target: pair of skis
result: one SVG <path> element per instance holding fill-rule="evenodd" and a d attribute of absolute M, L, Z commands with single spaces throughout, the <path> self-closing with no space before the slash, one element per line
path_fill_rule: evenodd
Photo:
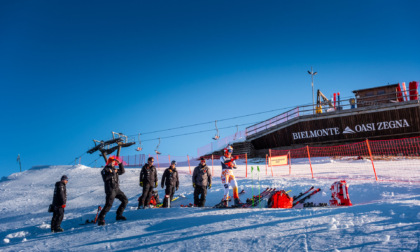
<path fill-rule="evenodd" d="M 263 192 L 256 196 L 253 196 L 252 199 L 247 199 L 247 201 L 242 207 L 242 208 L 246 208 L 255 207 L 259 205 L 260 205 L 260 203 L 266 200 L 268 201 L 269 198 L 276 192 L 276 188 L 266 188 Z"/>
<path fill-rule="evenodd" d="M 222 202 L 213 207 L 214 208 L 249 208 L 258 206 L 262 202 L 269 199 L 276 191 L 276 188 L 266 188 L 265 190 L 258 195 L 254 195 L 251 199 L 247 199 L 246 202 L 239 206 L 234 206 L 236 205 L 229 207 L 225 207 Z"/>
<path fill-rule="evenodd" d="M 300 203 L 304 203 L 306 200 L 310 198 L 317 193 L 321 191 L 321 189 L 320 188 L 314 189 L 314 186 L 313 186 L 306 191 L 301 193 L 293 198 L 293 207 Z"/>

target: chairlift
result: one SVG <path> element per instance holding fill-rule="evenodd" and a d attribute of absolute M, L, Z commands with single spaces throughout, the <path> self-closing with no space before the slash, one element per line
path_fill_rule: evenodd
<path fill-rule="evenodd" d="M 159 143 L 156 148 L 155 151 L 156 154 L 159 155 L 161 154 L 158 150 L 159 147 L 161 142 L 159 137 Z"/>
<path fill-rule="evenodd" d="M 142 151 L 141 139 L 140 138 L 140 132 L 138 135 L 139 147 L 137 147 L 136 151 Z"/>
<path fill-rule="evenodd" d="M 216 135 L 212 138 L 215 140 L 218 140 L 220 138 L 219 131 L 217 127 L 217 119 L 215 122 Z"/>
<path fill-rule="evenodd" d="M 237 137 L 239 129 L 238 131 L 238 125 L 236 125 L 236 127 L 237 129 L 233 139 L 233 141 L 235 141 Z"/>

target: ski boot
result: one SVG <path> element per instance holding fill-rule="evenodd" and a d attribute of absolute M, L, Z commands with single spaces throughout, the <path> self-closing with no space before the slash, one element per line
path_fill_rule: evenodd
<path fill-rule="evenodd" d="M 105 220 L 98 220 L 98 226 L 104 226 L 105 224 Z"/>
<path fill-rule="evenodd" d="M 229 202 L 228 204 L 229 200 L 222 200 L 222 207 L 229 207 Z"/>
<path fill-rule="evenodd" d="M 126 217 L 122 216 L 123 215 L 120 215 L 116 216 L 116 219 L 117 221 L 122 220 L 124 221 L 127 220 Z"/>
<path fill-rule="evenodd" d="M 241 207 L 241 206 L 245 204 L 239 201 L 241 200 L 239 198 L 235 198 L 234 201 L 234 207 Z"/>
<path fill-rule="evenodd" d="M 53 230 L 52 232 L 55 233 L 62 232 L 65 230 L 60 227 L 58 227 L 58 228 Z"/>

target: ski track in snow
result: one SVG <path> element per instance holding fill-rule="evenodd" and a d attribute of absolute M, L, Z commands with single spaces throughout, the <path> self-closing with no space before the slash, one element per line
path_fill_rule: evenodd
<path fill-rule="evenodd" d="M 124 222 L 115 222 L 115 212 L 120 202 L 116 199 L 112 208 L 106 217 L 106 225 L 102 227 L 93 224 L 81 225 L 86 220 L 94 218 L 98 204 L 103 206 L 105 199 L 104 187 L 100 174 L 101 168 L 92 168 L 84 166 L 48 166 L 29 170 L 11 175 L 0 182 L 0 251 L 18 251 L 22 250 L 39 251 L 53 250 L 74 251 L 99 251 L 103 250 L 124 251 L 138 250 L 157 251 L 195 251 L 199 250 L 214 251 L 399 251 L 419 251 L 420 223 L 420 185 L 413 183 L 392 183 L 347 179 L 352 207 L 287 209 L 254 208 L 250 209 L 215 209 L 209 208 L 222 200 L 223 187 L 220 181 L 220 169 L 215 169 L 212 189 L 208 191 L 206 208 L 179 208 L 181 204 L 193 203 L 193 189 L 187 167 L 179 167 L 181 185 L 176 195 L 183 194 L 187 197 L 173 202 L 171 209 L 155 209 L 135 210 L 141 190 L 138 185 L 139 169 L 126 168 L 126 173 L 120 177 L 121 183 L 120 187 L 128 197 L 129 202 L 124 215 L 129 219 Z M 331 194 L 329 188 L 334 180 L 287 177 L 268 177 L 263 171 L 260 183 L 261 192 L 267 187 L 275 187 L 279 189 L 292 190 L 291 195 L 296 195 L 313 185 L 323 190 L 309 200 L 316 203 L 328 202 Z M 51 234 L 50 229 L 51 213 L 47 213 L 48 206 L 51 202 L 55 183 L 64 173 L 70 177 L 67 187 L 68 201 L 62 226 L 66 232 Z M 245 194 L 240 196 L 242 201 L 259 191 L 258 182 L 250 177 L 238 179 L 239 189 L 245 189 Z M 349 166 L 353 165 L 356 170 L 360 162 L 347 161 Z M 165 191 L 158 186 L 159 194 L 162 199 Z M 158 174 L 159 180 L 165 168 L 160 168 Z M 244 166 L 240 166 L 236 173 L 245 170 Z M 411 173 L 404 176 L 410 179 Z M 326 163 L 334 163 L 324 159 Z"/>

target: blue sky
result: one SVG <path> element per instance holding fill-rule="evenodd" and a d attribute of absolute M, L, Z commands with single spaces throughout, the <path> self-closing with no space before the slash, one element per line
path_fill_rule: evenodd
<path fill-rule="evenodd" d="M 19 170 L 15 157 L 21 153 L 23 170 L 38 165 L 53 165 L 68 164 L 93 145 L 92 139 L 106 139 L 111 137 L 111 131 L 122 132 L 129 135 L 206 122 L 264 111 L 311 103 L 312 95 L 308 71 L 312 65 L 318 74 L 315 78 L 315 88 L 330 96 L 338 91 L 345 97 L 352 96 L 351 90 L 420 79 L 420 21 L 418 13 L 420 1 L 276 1 L 23 1 L 0 1 L 0 80 L 3 96 L 0 101 L 3 111 L 0 126 L 4 141 L 0 150 L 1 163 L 0 176 L 8 175 Z M 159 150 L 166 155 L 195 155 L 197 148 L 211 142 L 214 131 L 175 138 L 163 139 Z M 202 126 L 144 135 L 143 140 L 214 128 L 211 123 Z M 276 114 L 267 114 L 220 122 L 219 127 L 256 122 Z M 152 153 L 158 141 L 144 141 L 144 153 Z M 88 164 L 97 158 L 96 154 L 82 156 L 82 164 Z M 233 134 L 236 128 L 220 131 L 221 137 Z M 123 149 L 122 155 L 137 154 L 133 148 Z"/>

